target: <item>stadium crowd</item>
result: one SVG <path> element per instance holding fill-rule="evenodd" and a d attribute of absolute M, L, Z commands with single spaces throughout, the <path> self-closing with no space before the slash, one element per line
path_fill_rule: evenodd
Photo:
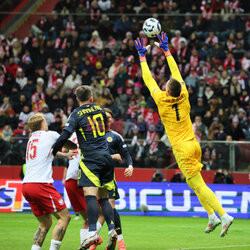
<path fill-rule="evenodd" d="M 154 40 L 147 39 L 141 29 L 145 19 L 152 16 L 158 19 L 170 38 L 169 45 L 184 78 L 190 95 L 191 113 L 195 134 L 198 140 L 250 140 L 249 117 L 249 106 L 250 84 L 249 76 L 250 56 L 249 44 L 250 40 L 250 17 L 243 14 L 247 11 L 242 1 L 237 0 L 225 1 L 221 0 L 193 1 L 170 0 L 166 1 L 112 1 L 108 0 L 78 1 L 63 0 L 57 3 L 51 16 L 42 15 L 39 21 L 32 25 L 28 36 L 23 41 L 15 37 L 14 32 L 0 38 L 0 136 L 0 164 L 23 164 L 26 147 L 25 141 L 29 135 L 27 124 L 29 117 L 36 112 L 43 112 L 50 129 L 60 133 L 70 114 L 77 105 L 74 93 L 75 88 L 80 85 L 90 85 L 94 88 L 96 103 L 113 111 L 115 120 L 113 127 L 126 138 L 132 140 L 130 150 L 137 167 L 154 167 L 163 168 L 166 161 L 166 153 L 169 145 L 154 102 L 143 82 L 137 54 L 134 45 L 134 39 L 139 36 L 144 38 L 144 42 L 153 45 Z M 160 87 L 164 90 L 166 80 L 171 74 L 162 54 L 157 47 L 151 46 L 147 55 L 151 70 Z M 212 146 L 203 148 L 203 161 L 207 169 L 218 169 L 224 154 L 218 148 Z M 223 165 L 228 169 L 228 162 Z"/>

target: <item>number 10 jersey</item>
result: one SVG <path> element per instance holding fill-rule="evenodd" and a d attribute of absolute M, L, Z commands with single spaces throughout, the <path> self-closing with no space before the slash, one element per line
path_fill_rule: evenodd
<path fill-rule="evenodd" d="M 68 121 L 65 125 L 64 130 L 65 130 L 72 134 L 75 130 L 79 146 L 82 156 L 82 158 L 88 157 L 94 154 L 109 154 L 109 150 L 105 135 L 106 133 L 105 128 L 106 120 L 107 120 L 105 112 L 99 105 L 95 104 L 87 104 L 79 107 L 74 110 L 69 117 Z"/>

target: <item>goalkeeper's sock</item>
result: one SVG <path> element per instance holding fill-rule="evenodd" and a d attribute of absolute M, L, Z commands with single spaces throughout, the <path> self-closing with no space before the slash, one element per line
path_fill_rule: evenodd
<path fill-rule="evenodd" d="M 194 181 L 189 181 L 193 179 L 193 178 L 190 179 L 187 179 L 186 181 L 190 188 L 194 189 L 193 190 L 196 194 L 201 204 L 206 211 L 208 215 L 209 216 L 214 214 L 214 210 L 212 208 L 208 203 L 206 199 L 202 196 L 200 196 L 192 186 L 192 183 L 190 183 Z"/>
<path fill-rule="evenodd" d="M 212 214 L 208 216 L 209 220 L 209 221 L 213 221 L 217 219 L 217 215 L 216 217 L 215 213 Z"/>
<path fill-rule="evenodd" d="M 209 206 L 211 208 L 219 214 L 220 217 L 226 213 L 224 209 L 222 207 L 213 191 L 206 185 L 200 173 L 198 173 L 193 177 L 188 180 L 188 185 L 194 190 L 197 195 L 199 199 L 205 201 Z"/>

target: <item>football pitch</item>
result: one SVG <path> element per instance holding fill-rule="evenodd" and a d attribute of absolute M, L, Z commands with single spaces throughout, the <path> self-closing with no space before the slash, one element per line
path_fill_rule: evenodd
<path fill-rule="evenodd" d="M 134 216 L 121 216 L 123 228 L 123 233 L 128 250 L 151 250 L 180 249 L 250 249 L 250 220 L 236 219 L 230 229 L 228 234 L 223 238 L 219 237 L 221 225 L 213 232 L 205 235 L 204 230 L 207 223 L 207 218 L 164 217 Z M 38 226 L 38 222 L 32 214 L 13 213 L 0 213 L 0 250 L 24 250 L 31 249 L 32 242 L 34 234 Z M 65 250 L 77 249 L 80 245 L 79 232 L 81 226 L 82 220 L 72 220 L 76 217 L 72 214 L 72 219 L 66 232 L 62 245 L 60 249 Z M 107 228 L 105 224 L 100 233 L 105 242 L 96 249 L 105 249 L 107 238 Z M 49 249 L 52 232 L 51 228 L 41 249 Z M 54 218 L 52 228 L 55 224 L 56 220 Z"/>

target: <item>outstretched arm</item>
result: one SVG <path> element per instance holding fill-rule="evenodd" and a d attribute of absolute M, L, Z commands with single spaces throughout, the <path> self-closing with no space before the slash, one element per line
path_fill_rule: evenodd
<path fill-rule="evenodd" d="M 143 39 L 140 40 L 138 37 L 136 41 L 135 39 L 135 46 L 138 52 L 142 70 L 142 75 L 143 79 L 151 94 L 151 95 L 153 94 L 155 90 L 159 88 L 156 82 L 152 76 L 150 71 L 146 60 L 145 54 L 147 51 L 147 47 L 151 45 L 149 45 L 145 48 L 144 46 L 143 48 Z"/>
<path fill-rule="evenodd" d="M 159 39 L 160 43 L 156 42 L 155 41 L 155 45 L 162 49 L 167 59 L 168 64 L 173 78 L 180 82 L 180 83 L 184 82 L 181 75 L 177 65 L 175 61 L 168 48 L 168 38 L 165 32 L 162 32 L 160 36 L 160 34 L 157 35 Z"/>

